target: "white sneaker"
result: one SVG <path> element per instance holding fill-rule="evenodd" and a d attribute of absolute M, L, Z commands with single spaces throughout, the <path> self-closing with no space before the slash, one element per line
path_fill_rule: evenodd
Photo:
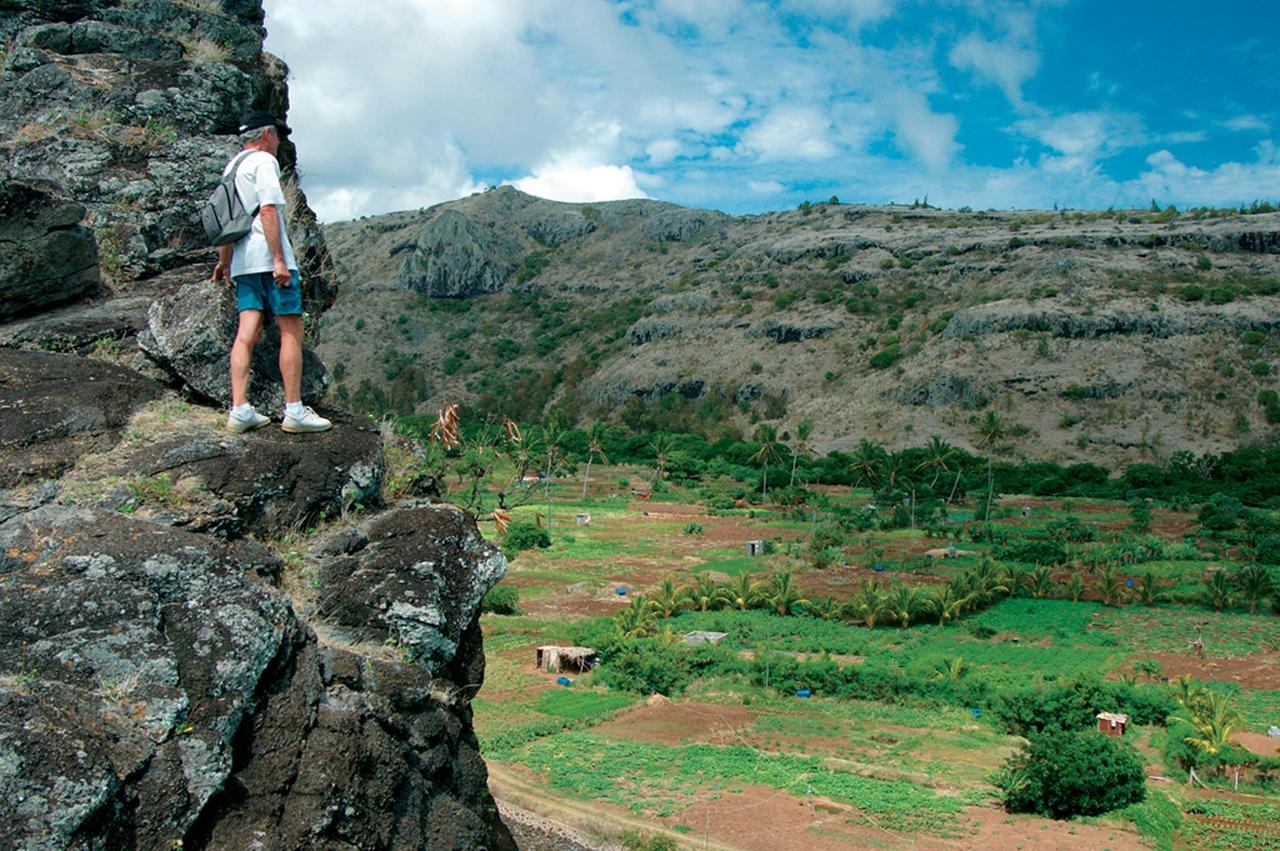
<path fill-rule="evenodd" d="M 304 408 L 302 415 L 295 416 L 285 413 L 282 424 L 282 430 L 288 433 L 301 433 L 322 432 L 328 430 L 332 427 L 331 421 L 318 415 L 310 406 Z"/>
<path fill-rule="evenodd" d="M 249 413 L 243 417 L 233 412 L 229 414 L 226 427 L 228 431 L 238 434 L 258 429 L 270 423 L 270 418 L 262 415 L 250 408 Z"/>

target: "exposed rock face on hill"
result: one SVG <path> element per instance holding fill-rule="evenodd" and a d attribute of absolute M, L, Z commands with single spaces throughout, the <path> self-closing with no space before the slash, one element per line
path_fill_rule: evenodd
<path fill-rule="evenodd" d="M 977 418 L 994 409 L 1015 432 L 1005 451 L 1025 457 L 1118 464 L 1161 457 L 1178 450 L 1217 451 L 1276 436 L 1256 395 L 1273 386 L 1280 361 L 1280 214 L 1227 212 L 950 212 L 924 208 L 818 204 L 798 211 L 736 217 L 649 201 L 556 205 L 504 187 L 440 206 L 326 227 L 331 244 L 352 285 L 323 323 L 317 351 L 345 368 L 335 392 L 367 410 L 428 411 L 446 399 L 531 419 L 556 411 L 569 421 L 608 417 L 662 426 L 656 405 L 747 433 L 762 419 L 784 432 L 809 419 L 817 450 L 850 449 L 863 437 L 895 447 L 924 443 L 932 434 L 974 448 Z M 469 298 L 464 306 L 406 292 L 403 251 L 442 222 L 467 237 L 466 263 L 455 262 L 454 287 L 417 292 Z M 387 364 L 414 363 L 413 380 Z"/>
<path fill-rule="evenodd" d="M 506 572 L 504 557 L 480 536 L 471 517 L 431 501 L 432 481 L 417 484 L 423 500 L 404 506 L 384 505 L 383 437 L 372 420 L 335 410 L 330 433 L 289 436 L 274 426 L 239 436 L 225 432 L 227 355 L 233 321 L 229 292 L 207 281 L 214 252 L 204 245 L 195 211 L 233 150 L 238 116 L 251 106 L 285 111 L 284 66 L 264 53 L 260 0 L 12 0 L 0 3 L 0 34 L 8 45 L 0 85 L 0 214 L 0 627 L 0 846 L 31 849 L 118 848 L 514 849 L 490 796 L 469 706 L 484 677 L 479 599 Z M 322 234 L 299 192 L 291 201 L 290 233 L 302 265 L 307 309 L 317 317 L 333 300 L 332 268 Z M 276 414 L 280 397 L 271 335 L 255 351 L 254 401 Z M 308 350 L 303 390 L 322 394 L 328 371 Z M 292 147 L 284 145 L 281 163 L 292 172 Z"/>
<path fill-rule="evenodd" d="M 253 107 L 285 112 L 288 104 L 284 65 L 262 52 L 263 16 L 260 0 L 229 0 L 215 3 L 143 2 L 11 0 L 0 14 L 0 35 L 8 45 L 0 88 L 0 178 L 44 179 L 84 208 L 83 221 L 96 238 L 105 276 L 117 291 L 167 270 L 186 269 L 190 280 L 207 275 L 213 252 L 206 245 L 196 212 L 230 155 L 239 147 L 235 134 L 241 114 Z M 332 302 L 335 290 L 331 261 L 305 197 L 294 188 L 288 209 L 290 234 L 303 269 L 307 309 L 317 315 Z M 293 174 L 295 151 L 286 140 L 278 154 L 287 178 Z"/>

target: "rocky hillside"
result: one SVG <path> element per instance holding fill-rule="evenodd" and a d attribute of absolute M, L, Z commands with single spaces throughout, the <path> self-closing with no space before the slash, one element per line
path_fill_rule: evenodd
<path fill-rule="evenodd" d="M 0 138 L 0 583 L 0 848 L 145 848 L 515 848 L 491 798 L 471 719 L 471 700 L 484 679 L 479 600 L 507 569 L 502 554 L 480 536 L 473 518 L 435 500 L 433 481 L 414 477 L 418 447 L 384 435 L 366 418 L 329 410 L 336 428 L 324 434 L 286 435 L 276 427 L 234 437 L 223 430 L 229 393 L 226 360 L 235 318 L 230 292 L 207 281 L 213 254 L 200 234 L 196 209 L 234 149 L 238 116 L 249 107 L 287 108 L 284 67 L 264 52 L 260 0 L 10 0 L 0 3 Z M 289 228 L 305 268 L 307 308 L 318 317 L 334 298 L 330 255 L 300 192 L 295 194 Z M 277 339 L 266 336 L 254 356 L 254 401 L 279 416 Z M 329 378 L 322 360 L 304 351 L 304 394 L 317 399 Z M 281 149 L 290 173 L 293 150 Z"/>
<path fill-rule="evenodd" d="M 848 449 L 864 437 L 894 447 L 923 444 L 933 434 L 972 448 L 979 418 L 995 409 L 1013 434 L 1012 452 L 1024 457 L 1118 464 L 1184 450 L 1215 451 L 1275 436 L 1257 393 L 1274 385 L 1280 352 L 1280 214 L 1227 211 L 980 212 L 822 203 L 787 212 L 737 217 L 650 201 L 573 204 L 548 203 L 505 187 L 439 206 L 325 227 L 343 284 L 338 300 L 323 322 L 317 349 L 328 362 L 339 364 L 336 395 L 364 410 L 425 411 L 447 398 L 529 419 L 555 414 L 572 423 L 605 416 L 648 427 L 694 423 L 742 431 L 763 420 L 787 430 L 808 419 L 819 450 Z"/>

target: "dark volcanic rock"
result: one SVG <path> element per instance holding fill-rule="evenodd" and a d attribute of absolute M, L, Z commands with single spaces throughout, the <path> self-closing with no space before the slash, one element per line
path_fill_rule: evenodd
<path fill-rule="evenodd" d="M 205 280 L 198 280 L 175 290 L 153 302 L 148 313 L 148 328 L 139 341 L 144 351 L 201 398 L 227 407 L 230 403 L 229 353 L 236 326 L 234 293 L 228 287 Z M 249 392 L 250 401 L 263 413 L 277 413 L 282 410 L 284 402 L 278 362 L 279 352 L 279 330 L 272 324 L 254 349 Z M 302 396 L 305 402 L 319 398 L 329 380 L 327 370 L 312 350 L 303 346 Z"/>
<path fill-rule="evenodd" d="M 162 394 L 163 387 L 124 368 L 68 355 L 0 349 L 0 487 L 10 487 L 29 480 L 55 477 L 72 466 L 81 454 L 103 450 L 117 442 L 120 429 L 139 405 Z"/>
<path fill-rule="evenodd" d="M 471 617 L 468 612 L 478 611 L 480 599 L 506 572 L 506 560 L 498 549 L 481 538 L 472 518 L 450 506 L 432 506 L 394 510 L 361 527 L 362 545 L 359 538 L 321 545 L 322 550 L 338 550 L 341 554 L 320 561 L 318 615 L 367 642 L 382 642 L 389 638 L 402 645 L 431 672 L 440 672 L 452 663 Z"/>
<path fill-rule="evenodd" d="M 80 224 L 86 213 L 82 205 L 58 196 L 55 186 L 33 181 L 5 181 L 0 187 L 0 319 L 80 298 L 96 289 L 99 283 L 97 246 L 92 233 Z"/>
<path fill-rule="evenodd" d="M 383 477 L 380 435 L 376 426 L 365 417 L 328 411 L 335 424 L 331 431 L 313 434 L 288 434 L 273 425 L 244 435 L 209 436 L 185 434 L 148 444 L 121 461 L 120 474 L 137 473 L 146 476 L 168 475 L 173 485 L 192 495 L 185 505 L 163 506 L 163 516 L 172 524 L 233 538 L 249 532 L 270 536 L 310 525 L 322 516 L 335 516 L 355 504 L 371 505 L 378 500 Z"/>
<path fill-rule="evenodd" d="M 507 278 L 513 270 L 521 249 L 518 243 L 482 227 L 464 214 L 455 210 L 445 210 L 424 228 L 413 251 L 404 259 L 397 277 L 397 285 L 433 297 L 462 298 L 501 290 Z"/>
<path fill-rule="evenodd" d="M 729 216 L 713 211 L 684 209 L 676 207 L 658 211 L 644 223 L 644 233 L 651 238 L 660 242 L 676 242 L 685 241 L 701 235 L 708 230 L 716 236 L 722 236 Z"/>
<path fill-rule="evenodd" d="M 321 647 L 282 598 L 246 575 L 241 546 L 109 514 L 48 506 L 0 523 L 0 636 L 0 656 L 8 673 L 0 685 L 0 845 L 38 849 L 107 847 L 168 848 L 515 848 L 486 789 L 486 773 L 471 727 L 469 698 L 484 674 L 476 607 L 461 599 L 443 598 L 462 626 L 456 659 L 434 677 L 418 665 L 372 660 Z M 451 565 L 462 574 L 475 569 L 474 562 Z"/>

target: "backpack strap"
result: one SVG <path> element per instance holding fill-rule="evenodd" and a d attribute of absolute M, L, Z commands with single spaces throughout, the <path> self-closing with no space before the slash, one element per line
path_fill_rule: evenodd
<path fill-rule="evenodd" d="M 246 150 L 241 152 L 233 159 L 231 171 L 226 177 L 231 179 L 231 185 L 236 194 L 240 199 L 240 204 L 248 210 L 248 206 L 244 204 L 244 199 L 240 195 L 238 187 L 235 182 L 235 179 L 239 168 L 247 157 L 257 151 L 251 150 Z M 251 215 L 257 216 L 260 205 L 256 205 L 252 208 Z"/>

